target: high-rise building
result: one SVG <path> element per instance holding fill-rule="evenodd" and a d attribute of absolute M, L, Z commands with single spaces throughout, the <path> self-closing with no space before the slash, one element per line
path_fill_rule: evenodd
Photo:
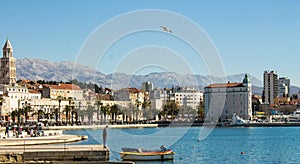
<path fill-rule="evenodd" d="M 16 60 L 13 56 L 13 49 L 9 40 L 7 39 L 5 44 L 3 48 L 3 56 L 0 60 L 0 84 L 12 85 L 16 84 Z"/>
<path fill-rule="evenodd" d="M 263 102 L 266 103 L 270 104 L 270 105 L 274 104 L 274 97 L 275 99 L 278 95 L 278 74 L 273 71 L 267 72 L 269 71 L 265 71 L 264 74 L 264 83 L 263 98 Z"/>
<path fill-rule="evenodd" d="M 283 97 L 290 96 L 290 79 L 289 79 L 286 77 L 280 77 L 278 81 L 278 95 L 279 97 Z"/>
<path fill-rule="evenodd" d="M 153 90 L 153 83 L 152 83 L 148 81 L 144 83 L 142 83 L 142 90 L 149 92 L 149 91 Z"/>

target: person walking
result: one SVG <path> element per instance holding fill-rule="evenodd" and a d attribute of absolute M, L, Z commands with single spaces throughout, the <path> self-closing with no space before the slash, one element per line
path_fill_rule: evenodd
<path fill-rule="evenodd" d="M 6 134 L 8 139 L 9 137 L 9 125 L 7 124 L 5 132 L 5 136 Z"/>
<path fill-rule="evenodd" d="M 106 144 L 107 134 L 108 126 L 107 126 L 103 129 L 102 133 L 103 139 L 103 144 L 104 148 L 106 148 Z"/>

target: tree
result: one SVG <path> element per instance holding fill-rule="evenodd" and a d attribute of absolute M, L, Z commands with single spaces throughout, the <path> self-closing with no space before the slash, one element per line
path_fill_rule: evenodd
<path fill-rule="evenodd" d="M 60 109 L 59 108 L 55 108 L 52 114 L 56 115 L 55 116 L 55 121 L 57 125 L 58 123 L 58 118 L 60 113 Z"/>
<path fill-rule="evenodd" d="M 198 107 L 197 105 L 197 108 L 198 112 L 197 110 L 199 120 L 202 121 L 204 121 L 205 114 L 205 110 L 203 105 L 199 105 Z"/>
<path fill-rule="evenodd" d="M 101 109 L 102 103 L 100 99 L 97 99 L 95 103 L 95 104 L 97 107 L 97 120 L 99 121 L 100 120 L 99 115 L 100 114 L 101 115 L 101 119 L 100 123 L 102 124 L 102 118 L 103 120 L 102 115 Z"/>
<path fill-rule="evenodd" d="M 88 118 L 89 124 L 92 124 L 93 120 L 93 116 L 95 111 L 94 109 L 94 105 L 93 107 L 89 101 L 87 104 L 87 108 L 86 113 Z"/>
<path fill-rule="evenodd" d="M 2 106 L 5 100 L 4 99 L 2 95 L 0 97 L 0 121 L 2 124 Z"/>
<path fill-rule="evenodd" d="M 80 118 L 82 123 L 84 122 L 84 119 L 86 115 L 86 111 L 82 110 L 78 109 L 80 110 L 77 110 L 77 117 L 79 117 Z"/>
<path fill-rule="evenodd" d="M 117 122 L 117 115 L 119 115 L 121 111 L 121 106 L 120 106 L 116 104 L 112 105 L 110 108 L 111 110 L 110 111 L 112 115 L 112 121 L 113 119 L 116 124 Z"/>
<path fill-rule="evenodd" d="M 141 104 L 142 106 L 142 102 L 140 102 L 137 98 L 135 104 L 137 108 L 138 109 L 134 112 L 136 112 L 136 121 L 135 119 L 136 123 L 138 123 L 139 119 L 139 108 Z"/>
<path fill-rule="evenodd" d="M 110 106 L 108 105 L 104 106 L 101 106 L 101 112 L 104 116 L 105 121 L 106 120 L 106 116 L 110 113 Z"/>
<path fill-rule="evenodd" d="M 11 117 L 14 124 L 15 122 L 15 120 L 17 116 L 17 112 L 16 111 L 12 111 L 11 113 Z"/>
<path fill-rule="evenodd" d="M 40 111 L 39 109 L 37 113 L 38 115 L 38 122 L 40 122 L 40 118 L 44 116 L 45 114 L 45 113 L 41 108 Z"/>
<path fill-rule="evenodd" d="M 166 118 L 166 115 L 171 115 L 171 119 L 173 120 L 174 119 L 174 115 L 177 115 L 179 110 L 178 111 L 178 106 L 175 102 L 171 101 L 167 102 L 163 107 L 163 113 Z"/>
<path fill-rule="evenodd" d="M 25 115 L 25 121 L 27 124 L 28 117 L 29 119 L 28 114 L 33 111 L 30 105 L 26 104 L 28 103 L 26 101 L 21 111 L 21 113 Z"/>
<path fill-rule="evenodd" d="M 57 113 L 61 114 L 59 113 L 61 113 L 60 106 L 61 108 L 61 102 L 63 99 L 63 97 L 61 96 L 59 96 L 55 99 L 57 100 L 59 104 Z M 57 116 L 56 119 L 56 124 L 58 121 L 58 114 L 55 116 Z"/>
<path fill-rule="evenodd" d="M 14 124 L 15 123 L 15 119 L 17 116 L 17 120 L 19 124 L 21 121 L 21 115 L 23 114 L 23 110 L 19 108 L 20 109 L 17 109 L 13 111 L 12 110 L 11 116 L 13 120 Z"/>
<path fill-rule="evenodd" d="M 129 118 L 129 121 L 132 122 L 134 118 L 134 114 L 136 110 L 138 110 L 138 108 L 137 108 L 135 104 L 134 106 L 134 104 L 130 102 L 128 105 L 127 109 L 126 110 L 126 114 Z M 128 123 L 128 120 L 127 121 Z"/>

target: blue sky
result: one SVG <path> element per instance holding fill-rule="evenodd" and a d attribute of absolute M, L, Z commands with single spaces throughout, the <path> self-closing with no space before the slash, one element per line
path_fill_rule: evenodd
<path fill-rule="evenodd" d="M 223 64 L 225 74 L 229 75 L 243 73 L 249 73 L 262 80 L 263 70 L 276 70 L 280 76 L 286 76 L 290 78 L 293 85 L 300 86 L 299 66 L 300 46 L 300 0 L 253 0 L 249 1 L 231 0 L 218 1 L 214 0 L 201 1 L 197 0 L 183 1 L 165 1 L 155 0 L 151 1 L 131 0 L 118 1 L 114 0 L 104 1 L 92 0 L 88 1 L 80 0 L 26 1 L 13 1 L 1 1 L 0 17 L 1 21 L 0 32 L 0 44 L 4 44 L 6 38 L 9 38 L 14 48 L 14 55 L 17 59 L 28 58 L 39 58 L 57 62 L 62 61 L 76 61 L 81 49 L 89 37 L 102 25 L 119 15 L 137 10 L 154 9 L 170 11 L 183 16 L 197 24 L 209 37 L 217 49 Z M 118 62 L 131 52 L 133 56 L 140 46 L 155 45 L 152 53 L 158 53 L 163 52 L 157 46 L 167 47 L 173 55 L 180 54 L 186 63 L 191 66 L 194 73 L 209 74 L 205 66 L 205 61 L 198 61 L 198 58 L 192 58 L 186 54 L 194 54 L 193 50 L 189 49 L 187 45 L 174 37 L 176 30 L 172 35 L 150 31 L 144 31 L 135 35 L 129 35 L 116 42 L 106 53 L 104 62 L 99 61 L 97 68 L 104 73 L 110 73 L 114 71 L 129 71 L 122 68 L 116 69 Z M 146 68 L 138 68 L 128 73 L 147 73 L 153 71 L 178 71 L 171 68 L 163 67 L 156 64 Z M 110 67 L 112 61 L 119 61 L 114 64 L 114 70 Z M 140 62 L 138 58 L 133 58 L 131 62 Z M 151 39 L 151 36 L 157 36 L 157 38 Z M 169 27 L 175 30 L 177 27 Z"/>

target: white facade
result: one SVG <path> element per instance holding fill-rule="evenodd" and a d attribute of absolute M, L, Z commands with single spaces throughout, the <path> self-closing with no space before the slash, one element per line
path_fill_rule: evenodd
<path fill-rule="evenodd" d="M 0 89 L 3 93 L 3 96 L 4 100 L 1 111 L 2 116 L 9 116 L 11 112 L 18 109 L 23 107 L 26 104 L 30 105 L 34 103 L 33 102 L 42 100 L 41 99 L 41 94 L 37 92 L 29 92 L 28 88 L 21 86 L 0 85 Z"/>
<path fill-rule="evenodd" d="M 192 109 L 197 109 L 197 108 L 203 101 L 203 91 L 198 90 L 194 88 L 184 87 L 182 88 L 181 88 L 175 92 L 175 102 L 179 104 L 181 106 L 188 106 L 194 108 Z"/>
<path fill-rule="evenodd" d="M 205 88 L 205 107 L 206 119 L 214 122 L 227 120 L 232 118 L 233 114 L 236 113 L 240 117 L 246 120 L 252 119 L 252 106 L 251 108 L 252 101 L 252 97 L 251 84 L 248 78 L 248 76 L 246 73 L 243 83 L 228 83 L 216 84 L 212 84 L 206 87 Z"/>
<path fill-rule="evenodd" d="M 278 81 L 278 97 L 282 97 L 291 96 L 290 93 L 290 79 L 289 79 L 286 77 L 280 77 Z"/>
<path fill-rule="evenodd" d="M 263 95 L 264 99 L 264 103 L 273 104 L 274 104 L 274 98 L 276 98 L 278 94 L 278 75 L 273 71 L 270 72 L 266 71 L 264 73 L 264 93 Z"/>

